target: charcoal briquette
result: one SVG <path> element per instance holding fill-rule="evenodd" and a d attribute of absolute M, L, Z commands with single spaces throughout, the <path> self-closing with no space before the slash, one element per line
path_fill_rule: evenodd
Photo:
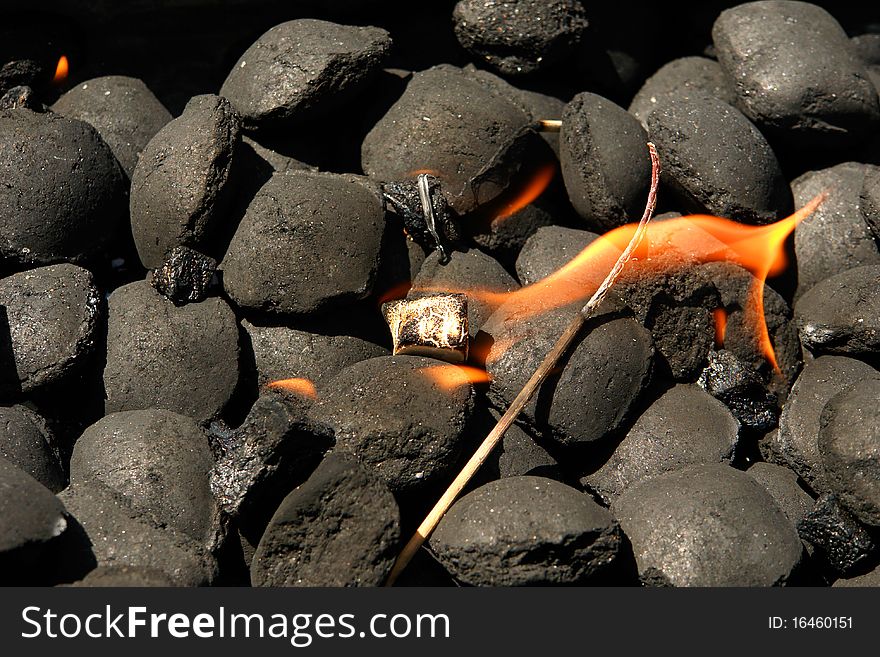
<path fill-rule="evenodd" d="M 739 441 L 740 425 L 728 409 L 720 402 L 694 385 L 677 385 L 666 392 L 644 411 L 605 463 L 596 471 L 583 477 L 580 483 L 609 503 L 627 489 L 648 478 L 698 464 L 731 463 Z"/>
<path fill-rule="evenodd" d="M 651 178 L 651 163 L 647 146 L 648 136 L 636 118 L 614 103 L 596 94 L 584 92 L 574 97 L 567 105 L 562 116 L 562 126 L 559 137 L 561 170 L 570 201 L 590 229 L 603 232 L 623 224 L 638 220 L 644 209 Z"/>
<path fill-rule="evenodd" d="M 11 88 L 0 96 L 0 110 L 19 109 L 28 109 L 37 112 L 43 112 L 47 110 L 39 101 L 37 96 L 31 87 L 27 86 L 16 86 Z"/>
<path fill-rule="evenodd" d="M 865 379 L 854 387 L 840 392 L 830 399 L 821 412 L 819 424 L 818 446 L 827 484 L 842 505 L 846 508 L 862 523 L 871 527 L 880 527 L 880 410 L 877 403 L 880 398 L 880 379 Z"/>
<path fill-rule="evenodd" d="M 817 499 L 813 508 L 797 525 L 797 531 L 802 539 L 813 546 L 821 555 L 830 567 L 843 576 L 855 575 L 864 564 L 868 562 L 876 551 L 877 546 L 872 537 L 840 503 L 834 494 L 823 494 Z"/>
<path fill-rule="evenodd" d="M 169 587 L 175 586 L 174 580 L 163 572 L 153 568 L 141 566 L 105 566 L 96 568 L 90 572 L 82 579 L 70 585 L 74 587 L 99 588 L 122 587 L 120 588 Z"/>
<path fill-rule="evenodd" d="M 45 419 L 29 408 L 23 405 L 0 407 L 0 457 L 4 458 L 31 476 L 55 494 L 66 486 L 66 476 L 56 444 Z"/>
<path fill-rule="evenodd" d="M 355 176 L 302 171 L 274 174 L 252 200 L 232 240 L 221 264 L 224 288 L 236 304 L 246 309 L 296 316 L 342 308 L 369 295 L 377 277 L 385 220 L 378 189 L 363 178 Z"/>
<path fill-rule="evenodd" d="M 880 167 L 873 166 L 867 168 L 860 197 L 860 206 L 864 219 L 875 238 L 880 244 Z"/>
<path fill-rule="evenodd" d="M 828 196 L 812 215 L 798 225 L 794 235 L 794 244 L 797 263 L 798 285 L 796 298 L 821 281 L 848 269 L 869 265 L 880 265 L 880 254 L 874 235 L 869 228 L 860 198 L 866 176 L 875 169 L 868 165 L 852 162 L 846 162 L 830 168 L 806 173 L 791 183 L 797 207 L 801 207 L 818 194 L 828 192 Z"/>
<path fill-rule="evenodd" d="M 855 144 L 856 140 L 874 130 L 880 122 L 880 101 L 866 69 L 839 23 L 824 9 L 812 3 L 775 0 L 746 3 L 722 12 L 713 26 L 712 36 L 720 65 L 734 85 L 738 105 L 759 127 L 775 137 L 796 143 L 803 147 L 838 147 Z"/>
<path fill-rule="evenodd" d="M 402 95 L 366 136 L 362 145 L 361 162 L 364 172 L 374 179 L 387 182 L 412 178 L 419 172 L 426 171 L 441 179 L 444 193 L 454 211 L 462 215 L 498 197 L 507 187 L 510 180 L 532 157 L 531 153 L 548 147 L 529 127 L 534 119 L 526 109 L 499 90 L 498 83 L 487 83 L 483 77 L 450 65 L 443 64 L 414 74 Z"/>
<path fill-rule="evenodd" d="M 711 214 L 750 224 L 766 224 L 788 215 L 792 210 L 792 196 L 774 152 L 760 131 L 736 108 L 717 98 L 692 97 L 670 99 L 652 112 L 647 119 L 648 132 L 658 151 L 662 164 L 661 181 L 672 190 L 681 207 L 691 212 Z"/>
<path fill-rule="evenodd" d="M 307 378 L 315 384 L 334 376 L 345 367 L 360 361 L 389 354 L 387 348 L 354 336 L 325 334 L 283 326 L 260 326 L 244 320 L 241 324 L 250 338 L 256 362 L 259 386 L 263 386 L 273 381 L 291 378 Z"/>
<path fill-rule="evenodd" d="M 796 305 L 795 310 L 801 342 L 815 354 L 829 353 L 854 356 L 854 357 L 880 354 L 880 264 L 849 269 L 822 281 L 801 296 Z"/>
<path fill-rule="evenodd" d="M 50 112 L 38 113 L 23 109 L 0 111 L 0 168 L 3 172 L 4 183 L 0 188 L 0 234 L 4 235 L 0 249 L 0 258 L 21 266 L 31 266 L 62 261 L 79 262 L 103 255 L 108 244 L 116 233 L 120 217 L 124 215 L 123 174 L 111 150 L 93 127 L 84 122 L 66 118 Z"/>
<path fill-rule="evenodd" d="M 673 99 L 716 98 L 732 105 L 735 99 L 731 84 L 725 77 L 720 65 L 714 60 L 703 57 L 689 56 L 670 61 L 655 72 L 643 85 L 630 104 L 628 109 L 647 129 L 647 119 L 652 111 Z"/>
<path fill-rule="evenodd" d="M 0 280 L 0 326 L 9 339 L 0 356 L 4 365 L 0 373 L 0 393 L 32 392 L 48 385 L 60 382 L 82 371 L 94 353 L 99 331 L 103 323 L 103 303 L 91 273 L 87 270 L 72 264 L 57 264 L 14 274 Z"/>
<path fill-rule="evenodd" d="M 557 372 L 551 375 L 539 389 L 522 413 L 522 418 L 534 432 L 565 445 L 590 443 L 609 435 L 621 426 L 649 384 L 653 367 L 654 349 L 651 334 L 632 318 L 603 314 L 590 322 Z M 542 313 L 520 315 L 515 300 L 497 310 L 482 329 L 492 342 L 486 363 L 492 382 L 488 393 L 491 401 L 500 409 L 506 409 L 543 360 L 581 305 L 564 307 Z"/>
<path fill-rule="evenodd" d="M 769 493 L 749 475 L 725 464 L 693 466 L 646 480 L 624 492 L 611 507 L 632 545 L 640 577 L 644 584 L 666 586 L 743 586 L 762 587 L 785 585 L 800 564 L 804 550 L 797 532 Z"/>
<path fill-rule="evenodd" d="M 460 0 L 455 6 L 452 16 L 455 34 L 461 46 L 482 63 L 505 76 L 527 75 L 547 70 L 571 57 L 585 36 L 588 25 L 587 15 L 581 2 L 574 0 L 506 0 L 502 2 L 486 2 L 482 0 Z"/>
<path fill-rule="evenodd" d="M 232 396 L 239 379 L 239 331 L 234 314 L 226 302 L 216 297 L 178 307 L 154 291 L 145 280 L 118 288 L 110 295 L 107 344 L 107 360 L 103 375 L 106 394 L 105 412 L 159 408 L 190 416 L 201 423 L 217 417 Z"/>
<path fill-rule="evenodd" d="M 380 69 L 391 48 L 392 42 L 389 33 L 380 28 L 342 25 L 315 19 L 298 19 L 279 24 L 267 31 L 242 54 L 229 73 L 219 93 L 229 99 L 241 115 L 245 125 L 249 129 L 268 128 L 273 129 L 316 117 L 322 113 L 349 103 Z"/>
<path fill-rule="evenodd" d="M 206 435 L 191 418 L 165 410 L 150 409 L 109 414 L 86 430 L 75 444 L 70 465 L 72 487 L 103 486 L 122 499 L 133 512 L 149 518 L 157 525 L 167 526 L 210 548 L 218 542 L 218 512 L 209 486 L 209 474 L 213 465 L 213 459 Z"/>
<path fill-rule="evenodd" d="M 395 499 L 383 482 L 379 473 L 348 455 L 333 452 L 324 459 L 308 480 L 289 494 L 275 512 L 257 548 L 251 567 L 251 579 L 255 586 L 378 586 L 383 583 L 395 559 L 400 538 L 399 511 Z"/>
<path fill-rule="evenodd" d="M 819 448 L 820 417 L 826 403 L 837 394 L 857 384 L 863 385 L 870 380 L 880 380 L 880 373 L 869 365 L 861 361 L 840 356 L 821 356 L 807 363 L 794 384 L 780 416 L 777 440 L 778 451 L 782 454 L 792 469 L 817 493 L 829 492 L 829 487 Z"/>
<path fill-rule="evenodd" d="M 814 507 L 814 502 L 812 498 L 799 484 L 797 474 L 789 468 L 771 463 L 756 462 L 746 472 L 767 490 L 792 524 L 796 526 Z"/>
<path fill-rule="evenodd" d="M 350 365 L 319 388 L 319 399 L 312 411 L 316 420 L 328 424 L 334 431 L 337 449 L 352 453 L 381 477 L 393 492 L 402 493 L 444 480 L 453 472 L 462 448 L 475 403 L 473 387 L 463 375 L 456 376 L 456 366 L 433 359 L 415 356 L 386 356 L 366 360 Z M 452 380 L 443 385 L 433 373 L 441 369 Z"/>
<path fill-rule="evenodd" d="M 590 244 L 600 236 L 595 233 L 583 230 L 558 226 L 542 226 L 535 231 L 524 244 L 516 260 L 516 272 L 521 285 L 529 285 L 538 282 L 558 270 L 574 258 Z"/>
<path fill-rule="evenodd" d="M 880 567 L 876 567 L 868 573 L 848 578 L 841 578 L 834 582 L 833 587 L 839 588 L 866 587 L 875 588 L 880 587 Z"/>
<path fill-rule="evenodd" d="M 514 423 L 505 433 L 496 453 L 490 459 L 497 462 L 498 478 L 531 475 L 560 480 L 562 475 L 560 466 L 558 462 L 537 439 L 527 432 L 521 425 Z M 501 413 L 494 409 L 489 409 L 490 416 L 495 424 L 501 419 Z"/>
<path fill-rule="evenodd" d="M 43 581 L 42 559 L 51 557 L 51 551 L 68 527 L 67 510 L 52 492 L 28 474 L 0 456 L 0 580 L 4 585 L 17 584 L 31 584 Z"/>
<path fill-rule="evenodd" d="M 430 549 L 456 579 L 475 586 L 505 586 L 581 584 L 601 575 L 615 562 L 622 546 L 622 537 L 619 525 L 609 512 L 580 491 L 554 480 L 532 476 L 513 476 L 483 485 L 458 500 L 446 514 L 430 538 Z"/>
<path fill-rule="evenodd" d="M 192 97 L 182 114 L 162 127 L 143 149 L 132 174 L 130 198 L 131 229 L 141 262 L 147 268 L 159 268 L 170 250 L 176 246 L 188 246 L 216 256 L 218 234 L 224 223 L 230 221 L 228 213 L 231 196 L 230 174 L 235 152 L 240 142 L 240 118 L 226 99 L 212 94 Z"/>
<path fill-rule="evenodd" d="M 107 76 L 88 80 L 79 84 L 61 96 L 52 106 L 53 111 L 63 116 L 83 121 L 93 126 L 113 152 L 127 176 L 131 177 L 140 154 L 155 134 L 173 118 L 170 113 L 140 79 L 122 76 Z"/>

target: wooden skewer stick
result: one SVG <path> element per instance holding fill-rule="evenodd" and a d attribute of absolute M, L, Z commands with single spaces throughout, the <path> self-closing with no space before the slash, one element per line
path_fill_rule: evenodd
<path fill-rule="evenodd" d="M 660 170 L 660 162 L 655 146 L 648 142 L 652 166 L 651 184 L 644 213 L 630 242 L 600 286 L 581 310 L 566 327 L 554 346 L 510 405 L 507 410 L 417 529 L 397 558 L 386 581 L 385 586 L 392 586 L 402 572 L 439 523 L 463 489 L 496 447 L 506 432 L 569 347 L 584 325 L 604 299 L 642 239 L 655 209 Z"/>
<path fill-rule="evenodd" d="M 540 132 L 558 132 L 561 130 L 562 122 L 561 120 L 544 119 L 538 121 L 535 125 L 535 129 Z"/>

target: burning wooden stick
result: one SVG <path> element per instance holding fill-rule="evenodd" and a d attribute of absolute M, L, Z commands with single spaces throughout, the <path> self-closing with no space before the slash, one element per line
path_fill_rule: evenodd
<path fill-rule="evenodd" d="M 562 124 L 562 121 L 557 119 L 544 119 L 536 122 L 535 129 L 539 132 L 560 132 Z"/>
<path fill-rule="evenodd" d="M 572 319 L 554 346 L 483 442 L 417 529 L 396 560 L 385 584 L 391 586 L 427 539 L 469 481 L 499 443 L 506 432 L 546 378 L 554 369 L 584 325 L 604 299 L 642 239 L 655 208 L 660 169 L 659 157 L 653 144 L 648 142 L 652 165 L 651 183 L 645 210 L 630 242 L 602 283 L 583 308 Z"/>

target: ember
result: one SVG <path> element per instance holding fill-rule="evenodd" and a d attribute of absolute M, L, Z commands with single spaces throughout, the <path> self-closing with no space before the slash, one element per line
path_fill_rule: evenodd
<path fill-rule="evenodd" d="M 768 0 L 712 12 L 664 5 L 662 23 L 634 13 L 628 3 L 523 0 L 398 3 L 142 0 L 136 19 L 110 2 L 79 3 L 77 21 L 50 8 L 15 14 L 0 27 L 0 573 L 0 584 L 96 583 L 206 585 L 573 584 L 729 586 L 876 581 L 880 557 L 877 429 L 880 349 L 880 109 L 876 10 Z"/>

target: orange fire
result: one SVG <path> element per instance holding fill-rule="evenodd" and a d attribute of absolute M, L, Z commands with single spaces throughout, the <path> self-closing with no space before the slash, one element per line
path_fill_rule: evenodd
<path fill-rule="evenodd" d="M 556 167 L 555 163 L 549 163 L 540 167 L 529 179 L 522 189 L 517 190 L 516 195 L 502 206 L 497 213 L 496 220 L 510 217 L 535 201 L 546 189 L 556 174 Z"/>
<path fill-rule="evenodd" d="M 725 309 L 721 307 L 714 309 L 713 314 L 715 330 L 714 344 L 717 349 L 723 347 L 727 326 L 727 313 Z"/>
<path fill-rule="evenodd" d="M 693 215 L 650 224 L 645 237 L 631 259 L 630 268 L 639 267 L 658 272 L 705 263 L 723 261 L 735 263 L 752 273 L 755 279 L 745 303 L 745 320 L 752 325 L 763 355 L 774 368 L 779 369 L 764 317 L 763 290 L 767 276 L 780 274 L 786 266 L 784 246 L 786 240 L 800 222 L 812 213 L 827 197 L 823 192 L 789 217 L 765 226 L 752 226 L 713 216 Z M 593 294 L 632 238 L 637 224 L 628 224 L 609 232 L 593 242 L 559 270 L 542 280 L 513 292 L 503 292 L 481 289 L 427 289 L 423 291 L 459 292 L 478 298 L 495 308 L 507 302 L 519 317 L 526 318 L 587 299 Z"/>
<path fill-rule="evenodd" d="M 62 55 L 57 62 L 56 68 L 52 82 L 55 84 L 60 84 L 67 78 L 69 71 L 69 62 L 66 55 Z"/>
<path fill-rule="evenodd" d="M 425 375 L 436 385 L 447 392 L 467 384 L 474 384 L 487 383 L 491 381 L 490 375 L 484 370 L 476 367 L 459 365 L 433 365 L 421 368 L 419 372 Z"/>
<path fill-rule="evenodd" d="M 316 401 L 318 397 L 316 388 L 313 382 L 306 378 L 290 378 L 288 379 L 278 380 L 267 384 L 266 388 L 284 390 Z"/>

